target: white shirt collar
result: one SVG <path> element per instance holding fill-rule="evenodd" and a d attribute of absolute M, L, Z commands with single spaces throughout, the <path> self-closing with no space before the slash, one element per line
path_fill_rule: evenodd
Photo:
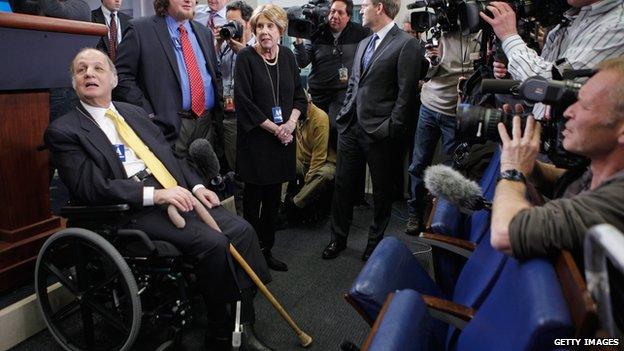
<path fill-rule="evenodd" d="M 107 121 L 109 119 L 105 116 L 106 110 L 110 109 L 118 113 L 119 114 L 114 105 L 111 102 L 108 108 L 105 108 L 92 106 L 82 101 L 80 101 L 81 104 L 85 109 L 95 120 L 98 124 L 98 125 L 102 126 L 103 125 L 103 121 Z"/>
<path fill-rule="evenodd" d="M 104 6 L 102 4 L 101 9 L 104 15 L 108 22 L 109 19 L 110 21 L 110 15 L 111 13 L 115 13 L 117 17 L 117 11 L 113 12 L 112 12 Z"/>
<path fill-rule="evenodd" d="M 390 21 L 387 25 L 382 28 L 377 32 L 376 33 L 379 38 L 378 44 L 379 43 L 381 43 L 390 30 L 394 27 L 395 23 L 394 21 Z"/>

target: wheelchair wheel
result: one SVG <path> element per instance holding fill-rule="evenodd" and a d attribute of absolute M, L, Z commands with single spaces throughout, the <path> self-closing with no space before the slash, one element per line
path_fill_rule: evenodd
<path fill-rule="evenodd" d="M 56 233 L 45 242 L 37 258 L 35 273 L 35 287 L 40 308 L 46 324 L 53 337 L 65 350 L 127 350 L 132 346 L 138 334 L 141 322 L 141 304 L 135 280 L 129 267 L 117 250 L 106 240 L 96 233 L 81 228 L 69 228 Z M 61 302 L 49 293 L 47 287 L 54 282 L 59 282 L 71 298 Z"/>

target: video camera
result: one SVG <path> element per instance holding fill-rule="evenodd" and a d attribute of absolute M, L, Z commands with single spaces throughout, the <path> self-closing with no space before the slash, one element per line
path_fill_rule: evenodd
<path fill-rule="evenodd" d="M 540 121 L 542 126 L 541 143 L 541 151 L 548 156 L 557 167 L 572 169 L 578 169 L 587 165 L 587 160 L 583 157 L 566 151 L 563 147 L 563 137 L 562 133 L 565 128 L 566 120 L 563 116 L 563 112 L 577 100 L 578 92 L 582 85 L 571 80 L 556 81 L 537 76 L 522 81 L 489 79 L 483 79 L 481 87 L 482 92 L 498 94 L 509 94 L 533 103 L 542 103 L 551 105 L 550 119 Z M 458 107 L 457 116 L 457 137 L 459 141 L 470 145 L 484 142 L 488 140 L 500 142 L 497 126 L 501 121 L 509 132 L 511 130 L 514 113 L 506 113 L 501 110 L 466 104 L 462 104 Z M 523 130 L 529 113 L 520 114 Z M 583 71 L 575 77 L 588 76 L 592 73 Z"/>
<path fill-rule="evenodd" d="M 330 8 L 330 0 L 309 0 L 309 2 L 299 7 L 292 7 L 287 10 L 288 26 L 288 35 L 294 37 L 310 39 L 313 33 L 322 25 L 326 23 Z"/>
<path fill-rule="evenodd" d="M 491 16 L 487 7 L 493 0 L 418 0 L 406 6 L 408 9 L 427 8 L 433 8 L 433 13 L 427 11 L 421 12 L 412 12 L 410 19 L 413 30 L 424 31 L 439 24 L 442 30 L 447 32 L 461 30 L 464 35 L 475 33 L 481 29 L 490 26 L 481 20 L 478 12 L 482 11 Z M 548 26 L 559 22 L 564 12 L 570 7 L 565 0 L 503 0 L 511 5 L 519 19 L 534 19 L 544 26 Z"/>

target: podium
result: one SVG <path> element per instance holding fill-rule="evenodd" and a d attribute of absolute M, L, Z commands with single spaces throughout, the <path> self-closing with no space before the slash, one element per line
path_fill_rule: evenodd
<path fill-rule="evenodd" d="M 49 164 L 47 151 L 37 151 L 37 147 L 43 143 L 43 134 L 49 122 L 49 88 L 70 87 L 69 62 L 82 47 L 95 47 L 101 36 L 107 35 L 107 27 L 99 24 L 12 13 L 0 13 L 0 51 L 2 55 L 0 62 L 0 293 L 34 280 L 33 271 L 39 249 L 48 236 L 62 228 L 61 219 L 51 215 L 49 185 Z"/>

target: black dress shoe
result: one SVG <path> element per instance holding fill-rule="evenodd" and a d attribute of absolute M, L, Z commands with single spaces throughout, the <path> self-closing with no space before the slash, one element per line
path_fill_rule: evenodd
<path fill-rule="evenodd" d="M 373 244 L 368 243 L 361 258 L 363 262 L 364 261 L 367 261 L 370 257 L 377 245 L 377 243 Z"/>
<path fill-rule="evenodd" d="M 274 270 L 277 271 L 288 271 L 288 269 L 287 264 L 283 262 L 278 260 L 274 257 L 273 257 L 271 252 L 267 250 L 264 250 L 263 253 L 266 261 L 269 268 Z"/>
<path fill-rule="evenodd" d="M 252 324 L 243 324 L 242 327 L 241 344 L 240 351 L 272 351 L 274 350 L 265 345 L 259 340 L 255 334 Z"/>
<path fill-rule="evenodd" d="M 342 251 L 346 249 L 346 243 L 337 241 L 332 241 L 324 250 L 322 254 L 322 258 L 327 260 L 336 258 L 339 254 Z"/>

